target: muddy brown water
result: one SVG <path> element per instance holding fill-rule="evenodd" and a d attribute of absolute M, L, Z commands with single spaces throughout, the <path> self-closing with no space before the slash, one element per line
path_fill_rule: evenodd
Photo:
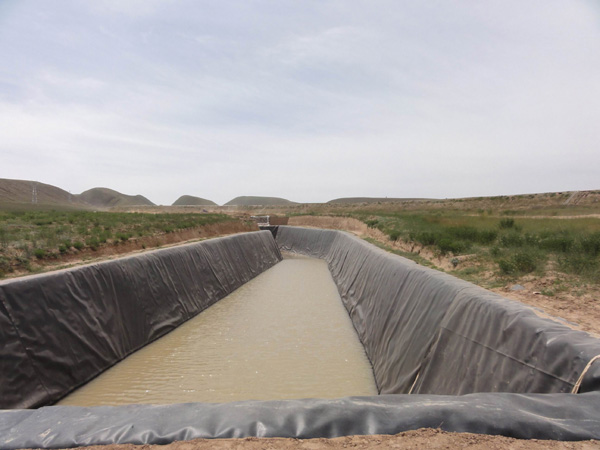
<path fill-rule="evenodd" d="M 222 402 L 252 399 L 265 400 L 303 398 L 332 398 L 356 395 L 377 395 L 371 366 L 343 305 L 325 262 L 311 258 L 289 258 L 282 261 L 167 335 L 133 354 L 62 400 L 57 404 L 86 406 L 143 403 Z"/>

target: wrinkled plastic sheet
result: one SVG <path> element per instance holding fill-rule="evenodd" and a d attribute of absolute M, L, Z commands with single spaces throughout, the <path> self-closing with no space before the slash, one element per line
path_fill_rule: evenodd
<path fill-rule="evenodd" d="M 412 395 L 390 395 L 336 399 L 319 399 L 272 401 L 254 401 L 214 404 L 197 403 L 155 406 L 149 405 L 134 405 L 115 407 L 47 407 L 36 410 L 7 411 L 0 414 L 0 449 L 28 448 L 64 448 L 88 445 L 127 443 L 138 444 L 166 444 L 174 441 L 201 438 L 283 437 L 294 438 L 331 438 L 348 435 L 393 434 L 424 427 L 442 429 L 447 431 L 505 435 L 514 438 L 567 440 L 600 439 L 600 392 L 577 395 L 549 394 L 534 395 L 485 393 L 462 396 Z"/>
<path fill-rule="evenodd" d="M 88 408 L 53 406 L 32 410 L 0 411 L 0 449 L 32 447 L 53 448 L 115 443 L 160 444 L 197 438 L 279 437 L 308 438 L 369 434 L 392 434 L 425 427 L 454 431 L 504 435 L 519 438 L 566 440 L 600 439 L 600 393 L 567 394 L 598 347 L 597 340 L 536 315 L 530 308 L 385 252 L 347 234 L 333 231 L 280 227 L 273 230 L 281 249 L 326 259 L 338 289 L 374 367 L 380 391 L 394 395 L 332 399 L 239 402 L 218 404 L 136 405 Z M 209 254 L 221 262 L 209 265 L 212 278 L 203 264 L 183 264 L 182 280 L 169 284 L 188 283 L 177 288 L 189 294 L 212 290 L 218 295 L 259 271 L 258 267 L 273 265 L 281 255 L 273 256 L 274 241 L 268 231 L 259 238 L 244 238 L 242 242 L 200 252 L 207 261 Z M 0 335 L 10 349 L 8 362 L 0 359 L 3 376 L 15 387 L 31 389 L 45 399 L 35 367 L 43 358 L 21 358 L 32 350 L 19 339 L 19 321 L 15 322 L 0 297 Z M 100 281 L 87 286 L 77 275 L 78 289 L 69 277 L 60 285 L 50 285 L 58 290 L 72 289 L 83 306 L 88 304 L 96 288 L 108 296 L 107 280 L 117 277 L 110 269 Z M 584 391 L 598 390 L 598 369 L 593 365 L 584 380 Z M 162 295 L 161 289 L 144 288 L 144 281 L 127 280 L 137 287 L 125 291 L 135 299 L 134 289 L 151 289 L 151 294 Z M 153 328 L 168 329 L 177 321 L 157 320 Z M 210 286 L 192 282 L 197 270 L 203 279 L 212 279 Z M 151 268 L 160 278 L 164 265 L 152 262 Z M 202 301 L 195 306 L 178 306 L 177 311 L 202 309 Z M 124 306 L 123 314 L 139 313 L 140 303 L 137 308 Z M 4 372 L 19 363 L 19 377 Z M 236 270 L 246 271 L 246 276 L 227 279 Z M 100 329 L 116 319 L 100 317 Z M 127 263 L 115 273 L 132 270 Z M 500 391 L 456 395 L 479 390 Z M 55 327 L 70 320 L 61 320 L 50 325 Z M 255 245 L 260 256 L 247 249 Z M 549 393 L 517 393 L 531 390 Z M 67 367 L 51 371 L 56 375 Z"/>
<path fill-rule="evenodd" d="M 275 237 L 281 250 L 326 259 L 343 301 L 372 364 L 380 393 L 447 394 L 457 395 L 477 392 L 570 393 L 590 360 L 600 354 L 600 341 L 581 331 L 576 331 L 559 322 L 539 316 L 534 309 L 438 271 L 427 268 L 399 256 L 388 253 L 354 236 L 338 231 L 279 226 Z M 580 392 L 600 390 L 600 359 L 585 373 Z"/>
<path fill-rule="evenodd" d="M 169 332 L 281 260 L 281 255 L 270 232 L 263 231 L 242 234 L 164 249 L 77 268 L 0 282 L 0 408 L 30 408 L 53 403 L 136 350 Z"/>

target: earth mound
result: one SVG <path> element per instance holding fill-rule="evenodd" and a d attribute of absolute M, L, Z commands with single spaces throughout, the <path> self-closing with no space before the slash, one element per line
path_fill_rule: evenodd
<path fill-rule="evenodd" d="M 423 198 L 390 198 L 386 197 L 382 198 L 372 197 L 349 197 L 345 198 L 340 198 L 331 200 L 326 203 L 329 204 L 343 204 L 366 203 L 391 202 L 416 201 L 421 200 L 428 200 Z"/>
<path fill-rule="evenodd" d="M 217 206 L 216 202 L 202 198 L 189 195 L 183 195 L 177 199 L 171 206 Z"/>
<path fill-rule="evenodd" d="M 107 188 L 92 188 L 78 195 L 81 200 L 91 205 L 98 207 L 130 206 L 138 206 L 142 205 L 149 206 L 154 206 L 156 205 L 142 195 L 137 195 L 133 196 L 124 194 Z"/>
<path fill-rule="evenodd" d="M 291 205 L 299 204 L 286 199 L 276 197 L 245 196 L 239 196 L 227 202 L 224 206 L 268 206 Z"/>

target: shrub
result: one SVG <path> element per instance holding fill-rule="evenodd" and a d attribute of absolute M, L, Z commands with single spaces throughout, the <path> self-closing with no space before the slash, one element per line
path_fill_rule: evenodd
<path fill-rule="evenodd" d="M 8 246 L 8 232 L 4 227 L 0 225 L 0 245 L 2 245 L 4 247 Z"/>
<path fill-rule="evenodd" d="M 448 234 L 461 239 L 472 241 L 476 241 L 478 236 L 478 231 L 476 228 L 468 226 L 462 226 L 460 227 L 454 227 L 448 229 Z"/>
<path fill-rule="evenodd" d="M 380 220 L 376 219 L 365 220 L 366 225 L 370 228 L 376 228 L 379 223 L 379 221 Z"/>
<path fill-rule="evenodd" d="M 484 244 L 488 244 L 495 241 L 497 237 L 498 233 L 496 230 L 480 230 L 474 227 L 468 226 L 461 226 L 447 229 L 447 234 L 451 236 L 459 239 L 465 241 L 474 242 Z"/>
<path fill-rule="evenodd" d="M 414 233 L 414 238 L 413 240 L 425 246 L 430 245 L 435 245 L 438 239 L 438 235 L 432 232 L 419 232 L 415 234 Z"/>
<path fill-rule="evenodd" d="M 6 273 L 12 271 L 12 268 L 8 259 L 0 256 L 0 277 L 1 277 Z"/>
<path fill-rule="evenodd" d="M 84 248 L 84 244 L 80 241 L 76 241 L 71 245 L 77 250 L 82 250 Z"/>
<path fill-rule="evenodd" d="M 397 241 L 400 237 L 401 233 L 397 230 L 393 230 L 388 233 L 389 238 L 393 241 Z"/>
<path fill-rule="evenodd" d="M 518 252 L 509 257 L 510 258 L 501 259 L 497 262 L 502 273 L 508 275 L 525 274 L 530 273 L 536 270 L 538 266 L 539 260 L 536 255 L 530 252 Z"/>
<path fill-rule="evenodd" d="M 36 249 L 35 249 L 33 253 L 36 258 L 38 259 L 42 259 L 46 256 L 46 252 L 44 249 L 38 248 Z"/>
<path fill-rule="evenodd" d="M 480 230 L 477 243 L 478 242 L 482 244 L 490 244 L 492 243 L 497 239 L 498 233 L 496 230 Z"/>
<path fill-rule="evenodd" d="M 96 251 L 99 245 L 99 241 L 97 238 L 93 237 L 86 240 L 86 245 L 92 249 L 94 251 Z"/>
<path fill-rule="evenodd" d="M 510 275 L 515 273 L 516 269 L 514 265 L 510 259 L 499 259 L 498 262 L 499 267 L 502 273 L 506 275 Z"/>
<path fill-rule="evenodd" d="M 597 232 L 590 235 L 580 238 L 579 244 L 583 252 L 587 254 L 592 256 L 596 256 L 600 255 L 600 232 Z"/>
<path fill-rule="evenodd" d="M 515 223 L 514 219 L 510 218 L 505 218 L 500 220 L 499 227 L 502 229 L 514 228 Z"/>
<path fill-rule="evenodd" d="M 558 260 L 560 269 L 565 272 L 574 274 L 597 280 L 600 267 L 600 262 L 597 257 L 588 254 L 577 252 L 572 252 L 562 256 Z"/>
<path fill-rule="evenodd" d="M 573 237 L 563 234 L 561 235 L 556 235 L 546 239 L 540 241 L 540 246 L 545 249 L 553 251 L 563 252 L 568 252 L 572 247 L 574 243 Z"/>
<path fill-rule="evenodd" d="M 523 237 L 525 244 L 531 246 L 539 246 L 540 242 L 540 240 L 539 236 L 531 233 L 526 233 Z"/>
<path fill-rule="evenodd" d="M 460 241 L 455 241 L 448 237 L 442 237 L 437 244 L 437 246 L 442 254 L 451 253 L 455 254 L 459 254 L 463 252 L 469 248 L 468 244 L 464 242 Z"/>
<path fill-rule="evenodd" d="M 519 247 L 523 246 L 524 242 L 524 238 L 519 234 L 515 232 L 511 232 L 500 237 L 500 244 L 504 247 Z"/>
<path fill-rule="evenodd" d="M 115 238 L 124 242 L 130 239 L 130 234 L 128 233 L 119 232 L 115 234 Z"/>
<path fill-rule="evenodd" d="M 530 273 L 534 271 L 537 266 L 535 257 L 529 253 L 524 252 L 520 252 L 514 255 L 513 255 L 512 259 L 516 268 L 518 272 L 523 273 Z"/>

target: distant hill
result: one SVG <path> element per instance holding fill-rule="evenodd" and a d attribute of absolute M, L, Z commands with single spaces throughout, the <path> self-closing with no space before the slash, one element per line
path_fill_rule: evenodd
<path fill-rule="evenodd" d="M 223 205 L 226 206 L 251 206 L 255 205 L 266 206 L 290 205 L 299 204 L 286 199 L 275 197 L 246 196 L 241 196 L 233 199 Z"/>
<path fill-rule="evenodd" d="M 413 201 L 416 200 L 428 200 L 430 199 L 418 198 L 382 198 L 360 197 L 349 197 L 347 198 L 340 198 L 328 201 L 327 204 L 341 204 L 364 203 L 391 202 Z"/>
<path fill-rule="evenodd" d="M 130 206 L 154 206 L 156 205 L 142 195 L 137 195 L 133 196 L 120 193 L 116 191 L 106 188 L 92 188 L 78 195 L 77 197 L 88 204 L 98 207 Z"/>
<path fill-rule="evenodd" d="M 34 181 L 26 180 L 0 179 L 0 206 L 12 207 L 29 205 L 33 206 L 35 204 L 39 205 L 56 206 L 71 208 L 85 208 L 86 206 L 77 195 L 73 195 L 64 190 L 54 186 Z"/>
<path fill-rule="evenodd" d="M 183 195 L 176 200 L 171 206 L 218 206 L 215 202 L 202 198 L 189 195 Z"/>

